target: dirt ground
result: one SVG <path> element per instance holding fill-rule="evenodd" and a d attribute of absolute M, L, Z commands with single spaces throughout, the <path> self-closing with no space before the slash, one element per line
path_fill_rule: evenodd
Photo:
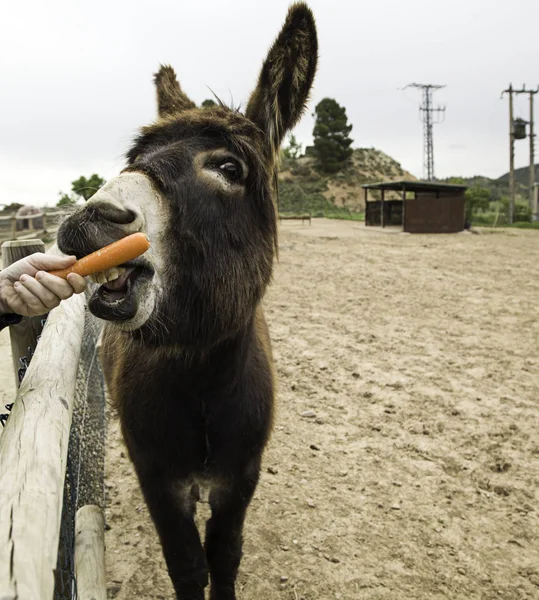
<path fill-rule="evenodd" d="M 238 581 L 239 600 L 332 600 L 539 599 L 539 308 L 539 232 L 514 230 L 446 235 L 412 235 L 372 229 L 352 222 L 314 221 L 312 226 L 286 221 L 281 228 L 279 264 L 266 303 L 280 385 L 275 433 L 266 452 L 262 478 L 247 517 L 243 560 Z M 108 520 L 111 529 L 106 533 L 109 599 L 173 599 L 161 551 L 114 421 L 110 423 L 107 460 Z M 208 506 L 200 505 L 200 527 L 208 516 Z"/>

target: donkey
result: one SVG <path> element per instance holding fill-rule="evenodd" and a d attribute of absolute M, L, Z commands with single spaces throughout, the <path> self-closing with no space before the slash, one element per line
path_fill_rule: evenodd
<path fill-rule="evenodd" d="M 146 232 L 152 247 L 143 256 L 95 276 L 95 286 L 88 305 L 94 315 L 107 321 L 103 335 L 102 360 L 109 393 L 119 415 L 125 442 L 158 535 L 177 598 L 184 600 L 203 600 L 207 583 L 211 580 L 211 600 L 235 600 L 235 582 L 242 554 L 242 532 L 246 512 L 258 482 L 262 456 L 272 425 L 274 390 L 271 347 L 261 302 L 270 280 L 277 247 L 276 180 L 279 148 L 284 135 L 298 122 L 307 102 L 317 66 L 318 45 L 314 16 L 303 2 L 290 7 L 284 26 L 270 50 L 244 112 L 221 105 L 199 108 L 182 90 L 171 67 L 163 65 L 155 76 L 158 111 L 156 122 L 142 129 L 127 154 L 127 167 L 62 224 L 57 235 L 60 250 L 81 257 L 133 232 Z M 208 486 L 211 511 L 203 546 L 194 519 L 199 484 Z"/>

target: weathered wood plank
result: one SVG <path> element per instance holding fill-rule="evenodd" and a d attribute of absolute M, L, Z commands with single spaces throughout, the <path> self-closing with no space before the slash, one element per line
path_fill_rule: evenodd
<path fill-rule="evenodd" d="M 106 600 L 106 578 L 104 536 L 104 517 L 102 509 L 97 506 L 89 505 L 80 508 L 77 512 L 75 524 L 75 571 L 77 583 L 77 592 L 79 600 Z"/>
<path fill-rule="evenodd" d="M 48 600 L 52 598 L 54 587 L 54 571 L 56 567 L 69 436 L 75 392 L 75 386 L 84 326 L 84 295 L 75 295 L 50 313 L 36 352 L 19 390 L 9 419 L 0 440 L 0 600 Z"/>

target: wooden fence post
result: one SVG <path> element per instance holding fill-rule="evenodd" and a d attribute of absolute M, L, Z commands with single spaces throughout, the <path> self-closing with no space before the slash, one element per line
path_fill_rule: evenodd
<path fill-rule="evenodd" d="M 19 324 L 10 327 L 10 334 L 13 364 L 17 387 L 18 387 L 35 350 L 38 338 L 42 331 L 43 327 L 42 323 L 48 317 L 46 315 L 36 317 L 26 318 Z M 6 268 L 18 260 L 37 252 L 44 252 L 45 246 L 41 240 L 37 239 L 32 239 L 28 240 L 16 240 L 4 242 L 2 246 L 3 268 Z"/>
<path fill-rule="evenodd" d="M 105 524 L 103 511 L 100 507 L 92 505 L 82 506 L 77 512 L 75 523 L 75 570 L 77 585 L 77 595 L 80 600 L 106 600 L 106 580 L 105 557 L 104 529 Z"/>

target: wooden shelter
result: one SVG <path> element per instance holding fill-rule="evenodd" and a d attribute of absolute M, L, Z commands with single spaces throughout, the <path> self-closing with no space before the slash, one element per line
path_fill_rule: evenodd
<path fill-rule="evenodd" d="M 389 225 L 402 226 L 404 232 L 417 233 L 450 233 L 462 231 L 465 227 L 465 192 L 468 186 L 462 185 L 441 184 L 433 182 L 409 181 L 396 181 L 362 185 L 365 192 L 365 222 L 367 226 L 378 226 L 385 227 Z M 377 199 L 369 198 L 369 192 L 377 191 Z"/>
<path fill-rule="evenodd" d="M 26 230 L 31 231 L 44 229 L 44 211 L 38 207 L 26 205 L 19 208 L 15 216 L 16 222 L 16 231 L 22 231 Z"/>

